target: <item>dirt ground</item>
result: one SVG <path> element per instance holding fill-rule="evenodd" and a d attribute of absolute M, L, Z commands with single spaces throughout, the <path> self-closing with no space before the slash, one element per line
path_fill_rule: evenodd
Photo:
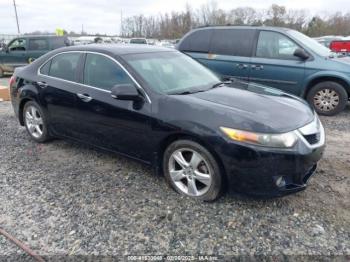
<path fill-rule="evenodd" d="M 152 174 L 151 169 L 129 159 L 63 140 L 55 140 L 46 144 L 36 144 L 30 140 L 24 128 L 20 127 L 9 102 L 1 102 L 0 110 L 0 226 L 45 257 L 82 255 L 111 256 L 168 254 L 177 255 L 209 254 L 220 255 L 229 259 L 238 255 L 283 255 L 284 261 L 297 255 L 339 256 L 341 262 L 350 256 L 350 106 L 338 116 L 321 118 L 326 130 L 327 147 L 316 174 L 310 179 L 308 188 L 302 192 L 281 198 L 265 200 L 253 199 L 234 194 L 227 194 L 214 203 L 201 203 L 181 196 L 166 186 L 164 179 Z M 25 257 L 21 250 L 0 236 L 0 258 L 12 258 L 17 254 Z"/>

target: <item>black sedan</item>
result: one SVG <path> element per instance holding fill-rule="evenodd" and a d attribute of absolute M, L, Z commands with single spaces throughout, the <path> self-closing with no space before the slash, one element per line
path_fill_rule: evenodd
<path fill-rule="evenodd" d="M 324 150 L 325 136 L 323 127 L 318 117 L 310 107 L 300 99 L 277 90 L 253 84 L 237 82 L 222 83 L 216 75 L 191 58 L 177 51 L 159 47 L 128 45 L 91 45 L 65 48 L 52 51 L 24 68 L 17 69 L 10 81 L 12 104 L 21 125 L 25 126 L 31 138 L 38 142 L 45 142 L 55 137 L 71 139 L 116 152 L 154 166 L 156 172 L 163 173 L 171 186 L 180 193 L 198 199 L 208 201 L 216 199 L 225 188 L 233 188 L 238 191 L 261 196 L 278 196 L 302 190 L 315 170 Z"/>

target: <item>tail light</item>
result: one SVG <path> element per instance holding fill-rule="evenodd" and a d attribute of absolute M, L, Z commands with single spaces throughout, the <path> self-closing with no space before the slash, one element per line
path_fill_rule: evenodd
<path fill-rule="evenodd" d="M 9 87 L 11 87 L 16 81 L 16 77 L 13 75 L 12 75 L 9 81 Z"/>

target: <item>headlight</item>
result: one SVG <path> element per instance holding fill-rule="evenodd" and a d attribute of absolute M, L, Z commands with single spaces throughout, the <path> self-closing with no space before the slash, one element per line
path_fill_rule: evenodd
<path fill-rule="evenodd" d="M 257 145 L 270 147 L 287 148 L 293 147 L 297 141 L 297 136 L 294 132 L 290 132 L 281 134 L 267 134 L 250 132 L 241 130 L 233 129 L 225 127 L 220 127 L 221 130 L 231 139 L 235 141 L 243 142 Z"/>

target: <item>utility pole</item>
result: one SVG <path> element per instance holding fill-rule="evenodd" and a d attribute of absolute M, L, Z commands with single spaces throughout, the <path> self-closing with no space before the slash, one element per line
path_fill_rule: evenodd
<path fill-rule="evenodd" d="M 20 34 L 20 31 L 18 18 L 16 4 L 15 0 L 13 0 L 13 2 L 15 13 L 16 20 L 17 26 L 18 34 Z"/>
<path fill-rule="evenodd" d="M 122 10 L 121 8 L 120 17 L 120 36 L 123 36 L 123 15 Z"/>

